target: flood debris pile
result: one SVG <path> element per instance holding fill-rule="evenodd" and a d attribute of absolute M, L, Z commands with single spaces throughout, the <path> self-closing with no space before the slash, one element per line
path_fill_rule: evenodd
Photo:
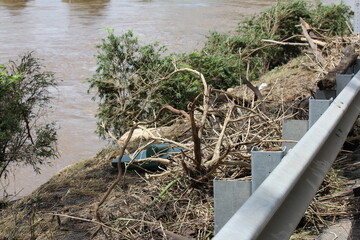
<path fill-rule="evenodd" d="M 183 132 L 179 138 L 169 138 L 153 133 L 145 127 L 146 123 L 138 123 L 131 129 L 119 151 L 120 160 L 135 128 L 139 128 L 146 133 L 148 139 L 136 141 L 135 155 L 151 144 L 158 143 L 168 143 L 170 148 L 178 148 L 183 150 L 171 155 L 169 159 L 159 159 L 156 155 L 141 161 L 156 161 L 163 165 L 164 169 L 155 173 L 147 172 L 138 174 L 143 179 L 145 186 L 140 189 L 128 179 L 128 174 L 133 175 L 127 169 L 119 171 L 117 180 L 111 186 L 95 209 L 97 221 L 108 222 L 108 217 L 115 214 L 120 219 L 130 219 L 125 227 L 121 227 L 121 232 L 130 235 L 140 232 L 145 235 L 143 239 L 169 237 L 176 233 L 190 237 L 205 239 L 212 236 L 214 228 L 209 228 L 209 224 L 213 221 L 212 185 L 211 180 L 215 177 L 239 179 L 249 176 L 250 164 L 250 150 L 253 145 L 257 145 L 265 149 L 279 148 L 281 132 L 280 128 L 282 119 L 287 116 L 279 109 L 274 118 L 262 111 L 262 103 L 254 101 L 250 102 L 224 91 L 213 90 L 207 85 L 205 77 L 201 73 L 196 72 L 203 81 L 205 92 L 190 103 L 187 111 L 179 111 L 167 105 L 159 111 L 158 118 L 166 111 L 179 116 L 177 126 L 182 125 Z M 101 226 L 102 233 L 111 234 L 109 230 Z M 162 226 L 166 231 L 162 231 L 158 226 Z M 125 196 L 126 203 L 121 201 Z M 120 186 L 122 191 L 116 190 Z M 144 233 L 144 228 L 149 230 Z"/>
<path fill-rule="evenodd" d="M 210 239 L 213 235 L 213 203 L 212 180 L 222 178 L 243 180 L 250 178 L 251 158 L 251 147 L 256 146 L 263 150 L 278 150 L 281 146 L 281 123 L 284 118 L 307 118 L 307 100 L 313 93 L 318 81 L 339 63 L 344 47 L 351 45 L 356 53 L 360 51 L 357 36 L 351 35 L 330 37 L 329 33 L 350 31 L 346 24 L 333 26 L 336 21 L 329 25 L 322 19 L 333 18 L 335 13 L 344 14 L 338 9 L 349 10 L 343 7 L 323 8 L 312 18 L 303 0 L 277 5 L 264 13 L 257 19 L 253 19 L 244 27 L 250 36 L 260 30 L 270 34 L 260 36 L 254 48 L 242 47 L 244 35 L 212 34 L 203 51 L 174 57 L 163 57 L 154 46 L 140 46 L 130 33 L 119 39 L 110 31 L 110 45 L 102 45 L 103 57 L 118 43 L 128 43 L 133 48 L 126 48 L 126 56 L 121 54 L 122 63 L 111 68 L 101 65 L 91 83 L 98 88 L 101 100 L 99 118 L 99 132 L 113 139 L 116 144 L 101 151 L 95 158 L 77 163 L 63 170 L 31 195 L 1 210 L 0 227 L 0 238 L 27 239 L 79 239 L 83 238 L 104 239 Z M 299 235 L 308 230 L 313 235 L 322 227 L 347 211 L 347 201 L 335 202 L 326 202 L 328 196 L 338 191 L 343 185 L 334 171 L 330 173 L 300 224 Z M 170 148 L 182 149 L 166 158 L 155 154 L 140 161 L 154 161 L 160 163 L 158 171 L 130 171 L 128 167 L 115 169 L 111 165 L 112 160 L 132 153 L 134 158 L 151 144 L 168 143 Z M 287 62 L 276 63 L 269 59 L 262 65 L 267 57 L 275 52 L 286 54 Z M 232 78 L 245 84 L 240 85 L 224 81 Z M 271 72 L 260 76 L 261 68 Z M 287 22 L 285 31 L 279 26 Z M 359 139 L 355 137 L 350 144 L 355 144 Z M 291 55 L 288 51 L 296 46 Z M 321 23 L 316 29 L 314 23 Z M 280 35 L 284 32 L 291 35 Z"/>

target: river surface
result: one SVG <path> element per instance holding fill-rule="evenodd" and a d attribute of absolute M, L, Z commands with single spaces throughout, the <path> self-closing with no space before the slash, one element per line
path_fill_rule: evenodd
<path fill-rule="evenodd" d="M 93 157 L 106 143 L 94 133 L 96 126 L 95 121 L 96 105 L 87 93 L 88 86 L 85 80 L 93 74 L 96 67 L 96 50 L 94 46 L 106 36 L 105 27 L 113 28 L 118 35 L 131 28 L 144 44 L 158 41 L 167 46 L 169 50 L 178 52 L 189 51 L 201 48 L 209 31 L 219 31 L 224 32 L 234 29 L 239 21 L 245 17 L 257 13 L 273 4 L 275 0 L 262 1 L 240 0 L 0 0 L 0 63 L 7 63 L 9 59 L 15 59 L 20 55 L 28 51 L 34 51 L 35 56 L 42 58 L 47 69 L 56 73 L 56 78 L 62 80 L 59 84 L 58 90 L 54 92 L 55 98 L 50 118 L 56 120 L 60 128 L 58 132 L 59 141 L 57 145 L 62 156 L 53 162 L 52 166 L 45 166 L 41 168 L 41 175 L 35 175 L 31 167 L 12 167 L 13 174 L 9 178 L 1 180 L 0 191 L 0 197 L 6 187 L 7 193 L 18 198 L 26 195 L 46 181 L 64 167 L 79 160 Z"/>

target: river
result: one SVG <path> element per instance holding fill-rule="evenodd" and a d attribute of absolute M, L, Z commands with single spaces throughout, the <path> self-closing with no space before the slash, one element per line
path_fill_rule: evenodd
<path fill-rule="evenodd" d="M 1 179 L 0 195 L 6 190 L 12 199 L 25 196 L 42 184 L 64 167 L 74 162 L 94 156 L 106 143 L 98 138 L 94 132 L 96 128 L 95 119 L 96 105 L 87 93 L 88 86 L 85 80 L 93 74 L 96 67 L 95 46 L 102 38 L 106 36 L 105 27 L 113 28 L 119 35 L 131 28 L 143 43 L 158 41 L 167 46 L 169 50 L 179 52 L 188 51 L 201 48 L 209 31 L 219 31 L 224 32 L 234 29 L 239 21 L 245 17 L 261 11 L 273 4 L 275 0 L 262 1 L 230 0 L 0 0 L 0 63 L 7 63 L 9 59 L 15 59 L 20 55 L 28 51 L 34 51 L 35 56 L 42 58 L 47 69 L 56 73 L 56 78 L 62 80 L 59 84 L 58 90 L 54 92 L 55 98 L 50 118 L 55 119 L 60 127 L 58 134 L 59 140 L 57 145 L 62 156 L 53 162 L 51 166 L 42 166 L 40 175 L 36 175 L 30 167 L 12 167 L 12 174 L 5 180 Z"/>

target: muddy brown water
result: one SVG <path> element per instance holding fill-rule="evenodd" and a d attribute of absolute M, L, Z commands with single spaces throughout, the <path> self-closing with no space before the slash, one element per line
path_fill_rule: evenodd
<path fill-rule="evenodd" d="M 31 167 L 12 167 L 12 173 L 6 180 L 2 179 L 0 187 L 0 195 L 6 188 L 7 193 L 18 198 L 26 195 L 46 181 L 57 172 L 71 163 L 94 156 L 106 143 L 98 138 L 94 132 L 96 128 L 95 119 L 96 105 L 87 93 L 88 86 L 85 80 L 93 74 L 96 66 L 96 60 L 94 56 L 96 52 L 95 45 L 106 35 L 105 27 L 113 28 L 118 35 L 130 28 L 137 34 L 142 42 L 147 43 L 158 41 L 166 45 L 171 51 L 182 52 L 201 48 L 208 32 L 212 30 L 225 32 L 234 29 L 238 22 L 245 17 L 260 12 L 277 1 L 215 0 L 41 0 L 0 0 L 0 63 L 4 63 L 28 51 L 34 51 L 35 56 L 42 58 L 47 69 L 55 72 L 57 79 L 61 79 L 58 90 L 53 92 L 56 97 L 50 118 L 56 120 L 59 126 L 59 149 L 62 157 L 52 162 L 52 166 L 45 166 L 41 168 L 41 175 L 35 175 Z"/>

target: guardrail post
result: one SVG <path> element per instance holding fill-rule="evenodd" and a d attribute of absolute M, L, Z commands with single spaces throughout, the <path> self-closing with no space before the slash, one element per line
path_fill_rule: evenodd
<path fill-rule="evenodd" d="M 340 93 L 346 86 L 350 81 L 354 75 L 353 73 L 349 74 L 336 74 L 336 95 L 339 95 Z"/>
<path fill-rule="evenodd" d="M 309 129 L 313 126 L 315 122 L 319 119 L 328 108 L 331 104 L 333 101 L 332 99 L 328 100 L 318 99 L 314 99 L 310 98 L 309 101 Z"/>
<path fill-rule="evenodd" d="M 215 229 L 215 233 L 219 232 L 220 230 L 233 215 L 243 204 L 250 197 L 251 193 L 251 181 L 226 180 L 213 180 L 214 188 L 214 215 Z"/>
<path fill-rule="evenodd" d="M 252 175 L 252 193 L 256 192 L 255 191 L 261 184 L 270 174 L 276 167 L 284 156 L 285 154 L 285 150 L 279 151 L 259 151 L 257 147 L 254 147 L 251 152 L 252 156 L 252 169 L 251 167 Z"/>
<path fill-rule="evenodd" d="M 319 99 L 328 100 L 332 98 L 336 98 L 336 90 L 321 90 L 317 89 L 315 93 L 315 99 Z"/>
<path fill-rule="evenodd" d="M 282 123 L 282 140 L 287 140 L 298 141 L 304 136 L 308 129 L 308 121 L 306 120 L 285 119 L 284 119 Z M 295 143 L 287 142 L 283 142 L 282 144 L 282 148 L 287 152 L 291 149 L 297 144 Z"/>

